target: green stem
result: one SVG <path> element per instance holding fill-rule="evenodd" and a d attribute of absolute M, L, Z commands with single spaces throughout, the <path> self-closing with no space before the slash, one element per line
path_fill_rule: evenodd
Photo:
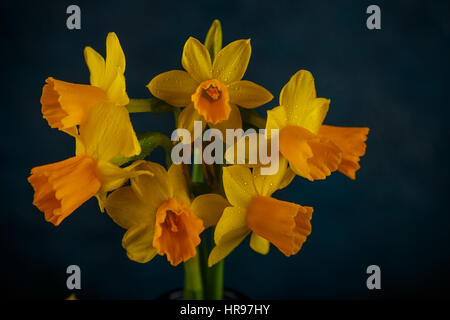
<path fill-rule="evenodd" d="M 183 296 L 184 300 L 201 300 L 204 298 L 203 289 L 202 275 L 200 265 L 199 252 L 192 258 L 184 263 L 184 274 L 185 272 L 184 281 L 185 281 L 184 286 L 184 292 Z"/>
<path fill-rule="evenodd" d="M 208 285 L 206 290 L 208 299 L 215 300 L 223 300 L 223 294 L 224 272 L 224 260 L 222 260 L 216 264 L 208 269 Z"/>
<path fill-rule="evenodd" d="M 206 247 L 201 245 L 198 248 L 196 256 L 184 263 L 185 273 L 184 300 L 193 299 L 198 300 L 204 298 L 203 288 L 203 284 L 204 276 L 202 273 L 200 262 L 204 259 Z M 192 177 L 192 182 L 203 182 L 203 175 L 202 168 L 200 164 L 193 164 Z"/>
<path fill-rule="evenodd" d="M 129 113 L 133 113 L 150 112 L 160 114 L 167 113 L 173 111 L 175 108 L 163 101 L 154 97 L 150 98 L 144 99 L 130 99 L 129 103 L 126 107 Z"/>
<path fill-rule="evenodd" d="M 266 125 L 266 119 L 260 116 L 256 111 L 251 109 L 239 108 L 241 113 L 242 121 L 260 129 L 264 129 Z"/>
<path fill-rule="evenodd" d="M 208 264 L 207 266 L 208 260 L 208 253 L 207 236 L 207 232 L 210 230 L 204 230 L 200 236 L 201 238 L 201 242 L 198 248 L 199 252 L 200 264 L 202 276 L 203 285 L 204 291 L 204 295 L 207 300 L 208 297 L 208 293 L 206 292 L 207 288 L 207 280 Z"/>

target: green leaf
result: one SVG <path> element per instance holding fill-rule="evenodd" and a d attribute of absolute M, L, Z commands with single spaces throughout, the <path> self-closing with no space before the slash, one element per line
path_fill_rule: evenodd
<path fill-rule="evenodd" d="M 129 113 L 150 112 L 158 114 L 162 114 L 174 111 L 174 107 L 159 99 L 152 97 L 153 98 L 141 99 L 130 99 L 130 103 L 126 107 Z"/>
<path fill-rule="evenodd" d="M 139 155 L 127 158 L 119 155 L 114 158 L 111 162 L 116 165 L 120 166 L 126 163 L 144 159 L 152 153 L 154 149 L 158 147 L 162 147 L 164 149 L 166 157 L 166 164 L 168 168 L 172 163 L 171 159 L 172 141 L 165 135 L 161 133 L 157 132 L 144 132 L 136 134 L 141 147 L 141 152 Z"/>
<path fill-rule="evenodd" d="M 217 54 L 222 48 L 222 29 L 220 21 L 216 19 L 217 20 L 214 20 L 209 30 L 205 39 L 205 45 L 209 52 L 211 57 L 211 60 L 214 61 L 214 58 Z"/>

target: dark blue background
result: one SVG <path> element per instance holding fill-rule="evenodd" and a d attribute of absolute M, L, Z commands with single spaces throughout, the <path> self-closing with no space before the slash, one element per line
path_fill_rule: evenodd
<path fill-rule="evenodd" d="M 129 261 L 120 245 L 123 231 L 104 214 L 99 213 L 95 199 L 90 200 L 58 227 L 45 222 L 42 215 L 32 204 L 32 189 L 26 180 L 32 167 L 65 159 L 74 154 L 73 138 L 49 128 L 41 115 L 39 101 L 45 78 L 49 76 L 72 82 L 88 83 L 89 74 L 83 60 L 83 47 L 89 44 L 104 55 L 107 32 L 117 32 L 127 58 L 127 91 L 131 97 L 147 97 L 149 93 L 145 86 L 154 76 L 164 71 L 181 68 L 181 55 L 184 42 L 190 35 L 203 40 L 213 19 L 218 18 L 222 22 L 225 44 L 237 39 L 251 38 L 252 56 L 245 78 L 266 86 L 276 97 L 268 106 L 276 106 L 280 89 L 298 69 L 308 69 L 315 75 L 318 96 L 331 98 L 332 104 L 325 123 L 346 126 L 367 126 L 371 128 L 366 152 L 355 182 L 337 173 L 325 180 L 312 183 L 298 178 L 286 189 L 276 194 L 278 198 L 314 207 L 313 232 L 298 255 L 286 258 L 272 246 L 269 256 L 260 256 L 248 248 L 248 240 L 230 255 L 225 266 L 225 284 L 253 298 L 278 299 L 436 297 L 448 296 L 450 285 L 448 185 L 449 177 L 448 162 L 449 6 L 447 1 L 222 1 L 205 1 L 180 3 L 172 1 L 38 2 L 2 1 L 0 19 L 2 75 L 1 172 L 1 208 L 0 293 L 2 297 L 52 298 L 63 299 L 70 293 L 65 286 L 67 265 L 78 264 L 82 271 L 82 290 L 76 294 L 83 299 L 150 299 L 183 284 L 183 267 L 172 268 L 164 258 L 158 257 L 146 265 Z M 137 130 L 159 130 L 169 134 L 173 127 L 172 115 L 139 114 L 131 116 Z M 71 31 L 66 28 L 66 7 L 74 2 L 82 8 L 82 30 Z M 382 30 L 369 31 L 366 27 L 366 7 L 374 2 L 382 9 Z M 366 267 L 372 264 L 380 265 L 382 273 L 382 291 L 369 291 L 366 287 Z"/>

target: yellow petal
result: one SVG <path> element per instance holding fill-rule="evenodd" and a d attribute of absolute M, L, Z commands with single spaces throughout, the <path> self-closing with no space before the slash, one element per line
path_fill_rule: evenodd
<path fill-rule="evenodd" d="M 125 157 L 130 157 L 141 153 L 141 149 L 135 133 L 133 129 L 127 109 L 123 106 L 117 106 L 110 102 L 103 101 L 98 103 L 91 108 L 85 123 L 80 126 L 80 138 L 86 148 L 86 152 L 98 160 L 108 161 L 120 154 Z"/>
<path fill-rule="evenodd" d="M 271 137 L 271 130 L 274 129 L 280 130 L 285 127 L 288 123 L 288 119 L 285 108 L 281 106 L 277 107 L 267 111 L 267 119 L 265 131 L 266 136 L 269 140 Z"/>
<path fill-rule="evenodd" d="M 97 167 L 98 173 L 101 178 L 102 182 L 102 187 L 100 191 L 105 192 L 105 193 L 116 189 L 122 186 L 127 180 L 131 178 L 136 177 L 142 174 L 153 175 L 153 173 L 147 170 L 138 170 L 134 167 L 137 167 L 141 163 L 145 161 L 136 161 L 129 166 L 123 168 L 106 161 L 99 161 Z"/>
<path fill-rule="evenodd" d="M 84 51 L 85 60 L 90 72 L 90 84 L 97 87 L 101 87 L 102 83 L 105 73 L 105 61 L 101 55 L 91 47 L 87 46 Z"/>
<path fill-rule="evenodd" d="M 209 127 L 217 129 L 220 130 L 225 140 L 226 138 L 226 129 L 235 129 L 242 128 L 242 120 L 240 112 L 237 106 L 233 104 L 230 104 L 231 110 L 230 114 L 227 120 L 222 121 L 218 123 L 214 124 L 209 123 Z"/>
<path fill-rule="evenodd" d="M 291 77 L 289 81 L 282 89 L 280 96 L 280 105 L 285 106 L 292 106 L 292 108 L 297 105 L 301 106 L 306 104 L 310 101 L 316 98 L 316 91 L 315 86 L 314 79 L 312 75 L 309 71 L 305 70 L 300 70 Z"/>
<path fill-rule="evenodd" d="M 154 223 L 155 219 L 154 215 L 145 203 L 141 201 L 134 191 L 130 186 L 126 186 L 111 193 L 107 198 L 105 202 L 105 209 L 108 214 L 116 224 L 125 229 L 129 229 L 134 225 L 147 222 L 150 224 Z"/>
<path fill-rule="evenodd" d="M 230 98 L 230 102 L 238 105 L 245 108 L 255 108 L 260 106 L 272 100 L 273 98 L 272 94 L 267 90 L 263 87 L 250 81 L 242 80 L 240 81 L 234 82 L 228 85 L 228 89 Z"/>
<path fill-rule="evenodd" d="M 292 182 L 296 175 L 289 166 L 286 170 L 285 174 L 280 184 L 279 189 L 282 189 L 286 187 Z"/>
<path fill-rule="evenodd" d="M 141 263 L 145 263 L 149 261 L 154 258 L 157 253 L 157 251 L 153 246 L 154 223 L 144 223 L 135 225 L 129 229 L 125 234 L 122 240 L 122 245 L 127 252 L 127 256 L 132 260 Z"/>
<path fill-rule="evenodd" d="M 280 94 L 280 105 L 285 108 L 288 124 L 303 127 L 316 134 L 325 117 L 328 111 L 330 101 L 328 99 L 316 98 L 316 92 L 313 75 L 309 71 L 301 70 L 295 74 L 283 88 Z"/>
<path fill-rule="evenodd" d="M 250 202 L 252 197 L 257 194 L 254 184 L 252 174 L 249 168 L 241 165 L 232 165 L 234 166 L 223 167 L 223 184 L 228 201 L 234 206 L 241 207 L 245 208 Z"/>
<path fill-rule="evenodd" d="M 121 46 L 116 34 L 113 32 L 109 32 L 106 41 L 106 53 L 105 74 L 103 82 L 103 87 L 106 91 L 112 83 L 116 78 L 118 72 L 125 72 L 125 57 Z"/>
<path fill-rule="evenodd" d="M 206 47 L 200 42 L 196 38 L 190 37 L 186 42 L 183 51 L 182 60 L 182 64 L 183 68 L 187 71 L 192 78 L 198 82 L 201 82 L 212 78 L 212 65 L 210 55 Z"/>
<path fill-rule="evenodd" d="M 170 199 L 171 195 L 171 187 L 168 172 L 162 166 L 157 163 L 145 161 L 135 168 L 138 170 L 146 170 L 152 172 L 154 176 L 146 175 L 140 175 L 131 179 L 131 186 L 137 194 L 152 210 L 156 211 L 159 206 L 165 201 Z"/>
<path fill-rule="evenodd" d="M 189 131 L 191 136 L 191 141 L 193 141 L 194 137 L 194 121 L 202 121 L 202 131 L 206 126 L 206 122 L 203 118 L 196 110 L 193 106 L 192 104 L 187 107 L 183 109 L 178 118 L 178 128 L 185 129 Z"/>
<path fill-rule="evenodd" d="M 270 246 L 270 242 L 262 237 L 258 235 L 254 232 L 252 232 L 250 240 L 250 247 L 255 251 L 261 254 L 265 255 L 269 252 Z"/>
<path fill-rule="evenodd" d="M 188 106 L 191 102 L 191 96 L 195 91 L 199 83 L 193 79 L 187 72 L 179 70 L 172 70 L 158 75 L 150 81 L 147 87 L 154 96 L 174 106 L 179 107 Z"/>
<path fill-rule="evenodd" d="M 110 101 L 112 101 L 117 104 L 123 106 L 127 105 L 130 101 L 128 96 L 126 92 L 126 89 L 125 78 L 122 71 L 118 67 L 117 69 L 117 73 L 115 78 L 107 90 L 107 94 Z"/>
<path fill-rule="evenodd" d="M 220 21 L 216 19 L 217 20 L 214 20 L 209 30 L 205 39 L 205 45 L 209 52 L 212 59 L 219 52 L 222 47 L 222 30 Z"/>
<path fill-rule="evenodd" d="M 295 125 L 300 126 L 312 132 L 317 134 L 318 131 L 324 120 L 329 109 L 330 100 L 322 98 L 316 98 L 306 107 L 302 111 L 301 113 L 296 113 L 296 115 L 293 119 L 292 123 Z"/>
<path fill-rule="evenodd" d="M 214 59 L 213 68 L 213 77 L 221 81 L 226 84 L 241 80 L 245 73 L 251 56 L 251 49 L 250 40 L 238 40 L 229 44 L 220 51 Z"/>
<path fill-rule="evenodd" d="M 237 207 L 226 207 L 222 216 L 217 224 L 214 235 L 216 245 L 211 252 L 208 259 L 208 265 L 211 266 L 223 259 L 237 246 L 243 241 L 250 231 L 247 226 L 247 215 L 245 209 Z"/>
<path fill-rule="evenodd" d="M 182 164 L 172 164 L 168 171 L 169 181 L 171 190 L 170 197 L 174 197 L 182 201 L 186 204 L 189 205 L 191 202 L 189 195 L 189 191 L 187 185 L 186 179 Z"/>
<path fill-rule="evenodd" d="M 279 157 L 279 166 L 278 170 L 275 174 L 271 175 L 263 175 L 260 172 L 262 168 L 258 167 L 254 168 L 252 172 L 254 181 L 255 188 L 258 194 L 265 196 L 270 196 L 276 191 L 281 188 L 281 185 L 283 181 L 288 168 L 288 161 L 283 157 Z"/>
<path fill-rule="evenodd" d="M 204 227 L 207 228 L 216 225 L 218 221 L 222 215 L 224 209 L 230 205 L 226 199 L 221 196 L 217 194 L 204 194 L 195 198 L 192 203 L 191 208 L 196 215 L 203 220 Z"/>

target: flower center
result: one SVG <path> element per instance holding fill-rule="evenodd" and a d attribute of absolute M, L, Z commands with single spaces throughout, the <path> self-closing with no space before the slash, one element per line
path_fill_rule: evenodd
<path fill-rule="evenodd" d="M 191 97 L 195 108 L 199 114 L 203 116 L 206 121 L 210 123 L 215 124 L 228 119 L 231 112 L 231 107 L 229 103 L 229 94 L 226 85 L 215 79 L 207 80 L 200 83 L 195 92 Z"/>
<path fill-rule="evenodd" d="M 221 92 L 217 87 L 212 84 L 204 91 L 212 100 L 218 100 L 220 98 Z"/>
<path fill-rule="evenodd" d="M 176 213 L 170 210 L 168 210 L 166 216 L 166 218 L 164 222 L 165 227 L 169 230 L 173 232 L 177 232 L 179 231 L 178 226 L 177 226 L 179 222 L 179 218 Z"/>

